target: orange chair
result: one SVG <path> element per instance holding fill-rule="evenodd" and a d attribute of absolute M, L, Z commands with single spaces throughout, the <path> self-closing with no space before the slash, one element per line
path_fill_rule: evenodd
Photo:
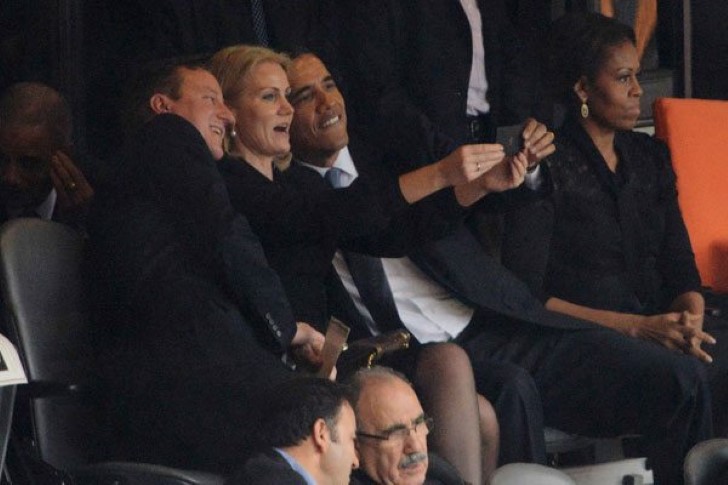
<path fill-rule="evenodd" d="M 677 176 L 678 197 L 682 212 L 690 237 L 703 285 L 721 293 L 728 293 L 728 190 L 726 186 L 728 179 L 728 101 L 662 98 L 655 101 L 654 112 L 656 135 L 667 143 L 671 153 L 673 166 Z"/>

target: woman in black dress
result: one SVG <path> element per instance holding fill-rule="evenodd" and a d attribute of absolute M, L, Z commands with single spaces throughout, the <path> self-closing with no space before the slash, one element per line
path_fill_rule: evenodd
<path fill-rule="evenodd" d="M 508 222 L 505 262 L 541 296 L 547 308 L 591 321 L 636 338 L 644 339 L 704 361 L 711 379 L 717 433 L 725 434 L 726 375 L 723 351 L 712 336 L 720 322 L 704 315 L 705 306 L 689 237 L 681 215 L 669 153 L 664 144 L 648 135 L 632 131 L 640 113 L 641 87 L 638 78 L 640 68 L 633 29 L 600 14 L 580 14 L 563 17 L 554 26 L 548 59 L 550 83 L 568 113 L 556 137 L 557 152 L 545 161 L 552 187 L 551 195 L 538 204 L 513 213 Z"/>

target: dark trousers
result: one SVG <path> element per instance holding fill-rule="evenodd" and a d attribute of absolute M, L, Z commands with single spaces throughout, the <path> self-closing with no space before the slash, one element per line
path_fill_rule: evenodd
<path fill-rule="evenodd" d="M 104 367 L 109 391 L 104 408 L 108 421 L 109 443 L 118 444 L 103 459 L 146 462 L 178 467 L 204 470 L 225 474 L 239 467 L 255 445 L 254 427 L 258 414 L 265 405 L 261 398 L 266 388 L 296 376 L 273 354 L 259 345 L 251 326 L 232 304 L 220 298 L 212 298 L 200 293 L 186 294 L 188 304 L 179 299 L 177 306 L 162 306 L 153 313 L 134 339 L 128 338 L 120 341 L 115 350 L 107 353 L 108 361 Z"/>
<path fill-rule="evenodd" d="M 728 438 L 728 320 L 706 316 L 704 322 L 704 330 L 717 339 L 716 345 L 703 345 L 704 350 L 713 357 L 713 362 L 709 364 L 704 364 L 708 377 L 711 391 L 714 429 L 716 437 Z"/>
<path fill-rule="evenodd" d="M 686 453 L 695 444 L 712 436 L 710 393 L 705 369 L 697 359 L 672 352 L 655 344 L 627 337 L 610 330 L 598 327 L 576 330 L 564 330 L 516 321 L 497 315 L 483 315 L 471 324 L 461 342 L 476 370 L 485 362 L 485 369 L 494 361 L 518 366 L 529 374 L 541 399 L 544 424 L 569 432 L 594 437 L 609 437 L 635 433 L 645 436 L 648 443 L 648 456 L 658 484 L 682 483 L 682 464 Z"/>

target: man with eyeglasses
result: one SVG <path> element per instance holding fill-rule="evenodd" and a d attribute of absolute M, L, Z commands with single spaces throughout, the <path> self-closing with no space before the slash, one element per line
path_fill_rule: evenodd
<path fill-rule="evenodd" d="M 351 377 L 350 382 L 357 424 L 357 448 L 360 468 L 352 473 L 351 484 L 399 484 L 403 485 L 436 484 L 464 484 L 450 465 L 434 455 L 428 455 L 427 436 L 433 428 L 433 420 L 425 414 L 412 386 L 402 374 L 384 366 L 359 370 Z"/>
<path fill-rule="evenodd" d="M 19 217 L 34 217 L 68 223 L 77 227 L 82 225 L 82 217 L 94 191 L 84 175 L 74 163 L 70 156 L 72 124 L 70 110 L 64 98 L 52 88 L 39 83 L 22 82 L 11 86 L 0 96 L 0 223 Z"/>

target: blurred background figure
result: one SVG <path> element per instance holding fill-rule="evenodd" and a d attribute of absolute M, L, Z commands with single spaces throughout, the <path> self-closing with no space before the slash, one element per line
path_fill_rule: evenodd
<path fill-rule="evenodd" d="M 12 85 L 0 97 L 0 223 L 18 217 L 37 217 L 81 226 L 86 209 L 95 192 L 84 175 L 71 158 L 72 140 L 72 119 L 68 105 L 62 95 L 44 84 L 23 82 Z"/>

